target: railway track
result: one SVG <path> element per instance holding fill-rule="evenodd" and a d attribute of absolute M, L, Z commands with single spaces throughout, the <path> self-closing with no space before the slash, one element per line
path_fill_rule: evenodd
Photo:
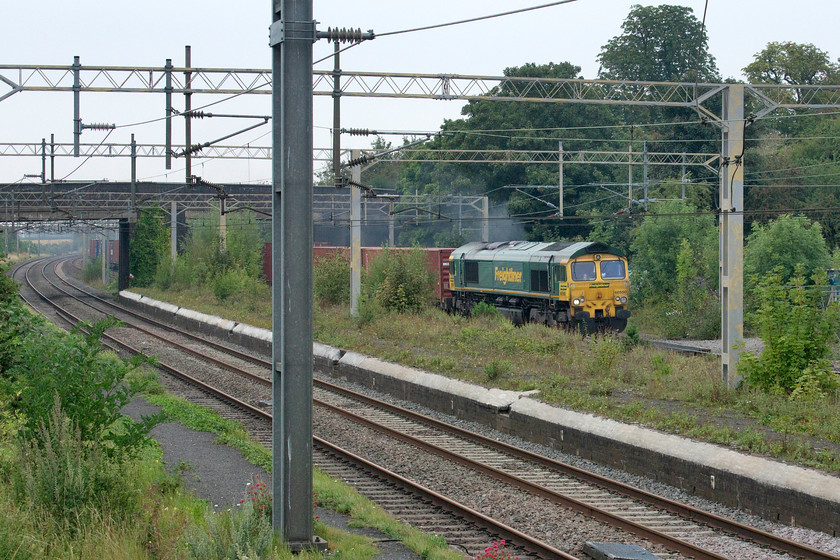
<path fill-rule="evenodd" d="M 546 508 L 555 508 L 559 512 L 571 510 L 603 524 L 619 528 L 646 542 L 657 543 L 657 551 L 660 557 L 709 559 L 740 558 L 747 556 L 729 556 L 715 551 L 760 547 L 756 558 L 783 558 L 834 559 L 838 557 L 633 488 L 440 422 L 316 379 L 315 404 L 326 414 L 341 418 L 334 426 L 353 422 L 360 430 L 345 430 L 344 447 L 354 446 L 361 430 L 376 432 L 382 439 L 381 447 L 408 447 L 425 456 L 428 463 L 437 457 L 505 487 L 530 496 Z M 511 541 L 528 553 L 543 558 L 573 558 L 538 538 L 530 537 L 505 522 L 490 531 Z M 326 441 L 316 437 L 317 462 L 326 457 L 341 457 L 336 465 L 325 465 L 321 468 L 330 474 L 339 473 L 341 478 L 351 477 L 344 470 L 347 461 L 359 461 L 349 449 L 329 449 Z M 250 355 L 247 360 L 264 368 L 265 374 L 239 373 L 247 370 L 221 360 L 226 371 L 240 375 L 249 383 L 269 387 L 268 362 Z M 56 271 L 57 280 L 50 283 L 63 297 L 81 299 L 95 296 L 88 290 L 73 285 Z M 390 471 L 374 477 L 387 482 L 384 490 L 372 490 L 378 503 L 391 492 L 391 485 L 404 482 L 405 476 Z M 176 331 L 171 327 L 143 319 L 150 327 L 139 326 L 145 334 L 176 345 L 169 334 L 163 336 L 160 331 Z M 411 489 L 410 494 L 425 493 L 420 502 L 434 507 L 446 502 L 443 491 Z M 472 545 L 476 542 L 488 544 L 486 532 L 472 541 L 462 534 L 453 534 L 447 542 L 470 542 L 469 553 L 473 555 L 483 550 Z M 453 518 L 469 519 L 486 524 L 490 522 L 473 508 L 466 507 Z M 192 335 L 192 341 L 211 344 L 214 352 L 234 351 L 223 345 Z M 119 306 L 97 296 L 97 313 L 105 313 L 103 306 L 115 311 Z M 270 416 L 258 407 L 247 414 L 262 415 L 266 423 Z M 239 407 L 245 403 L 232 398 L 226 406 Z M 88 293 L 83 296 L 72 296 L 73 289 Z M 45 279 L 47 274 L 48 262 L 43 265 Z M 212 399 L 225 399 L 223 395 L 215 394 Z"/>

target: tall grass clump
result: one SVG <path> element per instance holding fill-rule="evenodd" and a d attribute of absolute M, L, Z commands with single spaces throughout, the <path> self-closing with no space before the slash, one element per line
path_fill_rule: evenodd
<path fill-rule="evenodd" d="M 81 273 L 83 281 L 87 283 L 91 283 L 100 279 L 101 279 L 102 259 L 100 256 L 99 258 L 88 261 L 84 266 Z"/>
<path fill-rule="evenodd" d="M 318 259 L 315 263 L 313 270 L 313 287 L 315 299 L 322 304 L 330 305 L 345 304 L 350 303 L 350 282 L 351 268 L 349 255 L 338 253 Z"/>
<path fill-rule="evenodd" d="M 60 401 L 56 396 L 47 423 L 40 421 L 36 430 L 27 433 L 20 441 L 20 450 L 12 477 L 16 498 L 20 502 L 26 502 L 48 513 L 55 519 L 73 526 L 84 521 L 94 511 L 126 516 L 134 514 L 139 508 L 138 494 L 127 482 L 128 469 L 126 463 L 113 460 L 103 440 L 85 440 L 80 427 L 63 412 Z"/>
<path fill-rule="evenodd" d="M 435 281 L 434 275 L 428 268 L 426 254 L 417 247 L 406 251 L 383 249 L 382 253 L 370 263 L 369 269 L 363 274 L 362 285 L 363 303 L 385 311 L 399 313 L 416 312 L 422 309 L 432 300 Z"/>

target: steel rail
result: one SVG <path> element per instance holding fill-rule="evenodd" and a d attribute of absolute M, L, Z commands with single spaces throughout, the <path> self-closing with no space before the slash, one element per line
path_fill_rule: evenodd
<path fill-rule="evenodd" d="M 321 388 L 344 395 L 390 412 L 433 427 L 451 434 L 563 473 L 583 481 L 643 502 L 695 522 L 699 522 L 750 541 L 799 556 L 808 560 L 837 560 L 838 557 L 807 546 L 690 506 L 649 493 L 614 480 L 596 475 L 566 464 L 546 458 L 453 426 L 434 420 L 411 411 L 340 387 L 321 380 L 314 380 L 314 384 Z M 254 362 L 269 368 L 270 362 L 252 356 Z M 670 348 L 676 351 L 698 351 L 703 349 L 685 348 Z M 316 404 L 334 408 L 316 398 Z M 122 307 L 100 299 L 107 304 L 119 309 Z M 209 343 L 222 349 L 227 347 L 214 343 Z"/>
<path fill-rule="evenodd" d="M 392 481 L 422 497 L 443 506 L 455 514 L 489 529 L 531 552 L 537 554 L 542 558 L 564 560 L 579 560 L 578 558 L 565 553 L 541 541 L 482 514 L 444 496 L 400 476 L 382 467 L 354 455 L 320 438 L 313 437 L 313 442 L 332 453 L 342 455 L 380 477 Z M 157 362 L 159 367 L 181 379 L 186 381 L 211 394 L 270 423 L 272 415 L 249 405 L 192 377 L 162 362 Z M 34 265 L 26 270 L 25 277 L 28 287 L 53 308 L 70 318 L 70 322 L 77 324 L 85 322 L 54 302 L 42 292 L 36 288 L 29 274 Z M 139 350 L 104 333 L 103 337 L 132 353 L 143 354 Z M 41 274 L 47 282 L 62 293 L 67 293 L 49 280 L 46 274 L 46 267 L 60 259 L 54 259 L 45 261 L 41 269 Z M 84 304 L 80 299 L 71 297 Z M 101 309 L 92 308 L 101 313 Z"/>
<path fill-rule="evenodd" d="M 209 393 L 255 416 L 265 419 L 270 419 L 271 415 L 201 381 L 158 359 L 155 365 L 178 378 L 196 386 L 201 390 Z M 28 285 L 44 302 L 71 318 L 79 325 L 85 322 L 53 301 L 42 292 L 35 287 L 29 276 L 29 272 L 35 267 L 31 266 L 26 271 L 24 275 Z M 102 337 L 123 349 L 133 354 L 146 355 L 142 351 L 103 332 Z M 42 266 L 42 274 L 46 280 L 45 268 L 51 261 L 47 260 Z"/>
<path fill-rule="evenodd" d="M 839 560 L 837 556 L 813 548 L 734 521 L 673 500 L 667 499 L 609 478 L 594 474 L 579 468 L 516 447 L 417 413 L 323 381 L 317 381 L 319 386 L 391 413 L 442 431 L 454 436 L 536 464 L 582 481 L 645 503 L 685 518 L 738 536 L 744 539 L 804 558 L 811 560 Z M 333 409 L 334 405 L 326 405 Z"/>
<path fill-rule="evenodd" d="M 331 453 L 343 456 L 348 460 L 374 472 L 378 475 L 400 486 L 408 488 L 413 492 L 447 509 L 454 510 L 457 515 L 480 525 L 493 527 L 494 531 L 542 558 L 557 558 L 563 560 L 577 560 L 577 558 L 561 551 L 547 544 L 453 500 L 443 495 L 368 461 L 361 457 L 334 445 L 313 435 L 314 444 L 326 449 Z"/>

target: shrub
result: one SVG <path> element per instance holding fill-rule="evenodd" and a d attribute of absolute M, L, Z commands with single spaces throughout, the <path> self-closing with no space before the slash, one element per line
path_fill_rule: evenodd
<path fill-rule="evenodd" d="M 756 291 L 758 302 L 755 320 L 765 346 L 760 358 L 748 352 L 742 354 L 738 369 L 749 383 L 765 391 L 787 395 L 814 395 L 815 391 L 832 393 L 837 387 L 837 381 L 830 372 L 829 351 L 829 342 L 833 340 L 840 319 L 836 303 L 823 307 L 822 290 L 827 281 L 825 272 L 814 274 L 812 285 L 806 285 L 803 265 L 798 265 L 790 286 L 785 286 L 782 281 L 783 269 L 778 268 L 763 278 Z"/>
<path fill-rule="evenodd" d="M 91 283 L 101 279 L 102 259 L 101 257 L 90 261 L 84 266 L 81 274 L 84 282 Z"/>
<path fill-rule="evenodd" d="M 89 509 L 105 509 L 127 515 L 137 510 L 138 504 L 137 493 L 126 482 L 126 474 L 124 465 L 108 458 L 100 442 L 85 441 L 77 423 L 68 418 L 62 409 L 60 400 L 56 397 L 46 424 L 41 420 L 36 431 L 30 433 L 21 442 L 21 448 L 12 477 L 16 496 L 19 501 L 27 501 L 73 526 L 82 521 Z"/>
<path fill-rule="evenodd" d="M 375 301 L 383 310 L 401 313 L 419 310 L 431 301 L 435 279 L 432 272 L 428 269 L 426 256 L 420 249 L 415 249 L 399 251 L 384 249 L 381 255 L 371 262 L 369 270 L 363 275 L 362 290 L 370 301 Z"/>
<path fill-rule="evenodd" d="M 474 306 L 471 311 L 471 316 L 476 317 L 481 317 L 485 316 L 494 317 L 500 315 L 498 309 L 491 305 L 485 302 L 480 302 Z"/>
<path fill-rule="evenodd" d="M 313 287 L 315 299 L 323 304 L 332 305 L 350 302 L 350 282 L 351 268 L 349 256 L 338 253 L 319 259 L 315 264 L 313 269 L 314 283 Z"/>
<path fill-rule="evenodd" d="M 669 303 L 663 322 L 666 337 L 705 339 L 720 337 L 720 319 L 718 295 L 711 282 L 699 267 L 696 254 L 687 239 L 683 239 L 677 261 L 677 288 L 669 298 Z"/>
<path fill-rule="evenodd" d="M 53 413 L 54 402 L 60 402 L 66 415 L 76 426 L 85 442 L 102 442 L 105 454 L 120 460 L 137 452 L 147 441 L 146 435 L 151 427 L 162 420 L 162 416 L 147 417 L 136 423 L 119 412 L 131 399 L 135 393 L 122 382 L 128 372 L 149 360 L 141 356 L 125 361 L 113 355 L 104 354 L 100 338 L 104 331 L 118 322 L 111 318 L 98 321 L 94 326 L 83 324 L 78 328 L 87 328 L 90 332 L 83 337 L 76 330 L 72 335 L 57 334 L 44 328 L 31 331 L 26 345 L 21 346 L 14 362 L 0 382 L 5 393 L 18 396 L 13 404 L 26 420 L 23 431 L 26 438 L 38 433 L 40 425 L 48 425 Z"/>
<path fill-rule="evenodd" d="M 248 275 L 244 271 L 237 269 L 231 269 L 218 276 L 214 279 L 212 284 L 213 288 L 213 292 L 216 298 L 222 301 L 226 300 L 232 295 L 243 291 L 249 279 Z"/>

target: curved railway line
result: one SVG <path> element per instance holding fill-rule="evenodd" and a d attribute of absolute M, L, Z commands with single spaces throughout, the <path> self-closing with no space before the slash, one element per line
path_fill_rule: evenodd
<path fill-rule="evenodd" d="M 315 463 L 326 473 L 347 481 L 397 517 L 460 545 L 473 557 L 492 541 L 504 538 L 513 543 L 519 556 L 572 559 L 583 550 L 583 542 L 562 529 L 551 530 L 556 519 L 563 517 L 590 524 L 578 533 L 639 544 L 655 552 L 659 557 L 716 560 L 727 558 L 795 558 L 840 560 L 836 556 L 521 449 L 318 379 L 314 380 L 316 412 L 315 430 L 329 435 L 315 437 Z M 26 281 L 21 295 L 37 310 L 47 303 L 68 325 L 93 316 L 114 315 L 127 325 L 106 336 L 108 346 L 134 353 L 142 351 L 125 338 L 153 337 L 159 366 L 180 384 L 188 399 L 213 407 L 225 416 L 241 421 L 259 442 L 271 447 L 270 415 L 261 404 L 270 396 L 270 362 L 201 336 L 195 336 L 128 310 L 75 283 L 61 272 L 62 259 L 47 259 L 19 266 L 14 273 Z M 485 488 L 504 504 L 531 504 L 545 514 L 542 523 L 522 522 L 498 503 L 493 515 L 459 502 L 466 501 L 443 475 L 433 474 L 452 468 L 475 487 Z M 62 307 L 87 307 L 86 317 Z M 387 469 L 375 466 L 374 462 L 400 467 Z M 181 359 L 162 347 L 177 348 Z M 200 360 L 204 367 L 182 367 Z"/>

